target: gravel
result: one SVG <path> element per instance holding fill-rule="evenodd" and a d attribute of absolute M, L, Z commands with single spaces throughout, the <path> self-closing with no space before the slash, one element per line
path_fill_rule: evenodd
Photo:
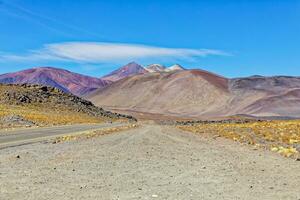
<path fill-rule="evenodd" d="M 39 143 L 0 150 L 0 199 L 6 200 L 17 199 L 92 199 L 115 200 L 120 199 L 125 200 L 146 199 L 168 199 L 173 200 L 178 199 L 213 199 L 217 200 L 224 199 L 262 199 L 266 200 L 271 199 L 300 199 L 300 167 L 299 162 L 285 158 L 271 152 L 260 150 L 253 150 L 251 146 L 245 146 L 220 138 L 214 139 L 202 137 L 191 133 L 187 133 L 168 126 L 148 125 L 143 125 L 139 128 L 85 140 L 79 140 L 56 144 L 49 143 L 45 144 Z"/>

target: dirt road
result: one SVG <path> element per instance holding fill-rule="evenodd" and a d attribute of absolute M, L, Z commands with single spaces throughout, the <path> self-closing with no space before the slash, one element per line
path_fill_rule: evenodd
<path fill-rule="evenodd" d="M 73 125 L 50 127 L 41 128 L 37 128 L 19 129 L 7 131 L 0 131 L 0 149 L 19 145 L 32 143 L 59 136 L 69 134 L 73 134 L 79 132 L 90 130 L 93 130 L 101 128 L 113 127 L 121 125 L 121 123 L 112 123 L 114 124 L 108 123 L 103 124 L 83 124 Z"/>
<path fill-rule="evenodd" d="M 183 132 L 172 127 L 153 125 L 144 125 L 139 128 L 85 140 L 79 140 L 56 144 L 45 144 L 39 143 L 0 150 L 0 199 L 80 199 L 123 200 L 148 199 L 193 200 L 206 199 L 226 199 L 230 200 L 235 199 L 273 199 L 291 199 L 296 200 L 300 199 L 300 163 L 280 156 L 275 153 L 252 149 L 248 146 L 243 146 L 230 141 L 218 138 L 217 140 L 209 139 L 190 133 Z"/>

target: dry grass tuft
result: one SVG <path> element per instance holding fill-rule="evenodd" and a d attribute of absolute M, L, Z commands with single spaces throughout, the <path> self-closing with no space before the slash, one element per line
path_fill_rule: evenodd
<path fill-rule="evenodd" d="M 274 152 L 276 152 L 286 157 L 299 157 L 300 145 L 300 120 L 289 120 L 285 121 L 262 121 L 246 123 L 213 123 L 205 124 L 183 125 L 178 126 L 180 129 L 192 132 L 215 137 L 222 137 L 243 143 L 249 144 L 268 149 Z"/>
<path fill-rule="evenodd" d="M 35 106 L 36 105 L 0 105 L 0 118 L 10 115 L 17 115 L 21 116 L 25 119 L 36 123 L 40 126 L 53 125 L 63 125 L 67 124 L 86 123 L 99 123 L 104 122 L 105 118 L 94 117 L 84 113 L 75 112 L 67 109 L 59 109 L 43 107 L 39 105 Z"/>
<path fill-rule="evenodd" d="M 108 128 L 100 130 L 85 132 L 81 134 L 75 135 L 69 135 L 58 137 L 54 140 L 54 144 L 68 141 L 82 139 L 87 139 L 100 136 L 103 135 L 105 135 L 117 132 L 125 131 L 133 128 L 137 128 L 139 126 L 135 124 L 129 124 L 129 125 L 117 127 L 112 128 Z"/>

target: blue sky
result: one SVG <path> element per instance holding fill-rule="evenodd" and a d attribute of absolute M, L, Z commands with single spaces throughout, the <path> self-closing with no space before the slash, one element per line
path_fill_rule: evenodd
<path fill-rule="evenodd" d="M 300 76 L 300 1 L 292 0 L 201 0 L 158 0 L 140 1 L 130 0 L 125 1 L 117 0 L 42 0 L 0 0 L 0 74 L 38 66 L 54 66 L 93 76 L 100 76 L 126 63 L 134 60 L 144 65 L 155 63 L 160 63 L 167 65 L 178 63 L 188 68 L 202 68 L 229 77 L 256 75 L 291 75 Z"/>

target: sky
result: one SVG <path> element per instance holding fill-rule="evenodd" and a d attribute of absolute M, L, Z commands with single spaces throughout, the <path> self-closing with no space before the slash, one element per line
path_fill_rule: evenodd
<path fill-rule="evenodd" d="M 236 77 L 256 75 L 287 75 L 300 76 L 300 0 L 171 0 L 57 0 L 0 0 L 0 73 L 7 73 L 39 66 L 52 66 L 66 69 L 79 73 L 99 77 L 131 61 L 135 61 L 143 65 L 158 63 L 168 66 L 177 63 L 189 69 L 198 68 L 214 72 L 227 77 Z"/>

